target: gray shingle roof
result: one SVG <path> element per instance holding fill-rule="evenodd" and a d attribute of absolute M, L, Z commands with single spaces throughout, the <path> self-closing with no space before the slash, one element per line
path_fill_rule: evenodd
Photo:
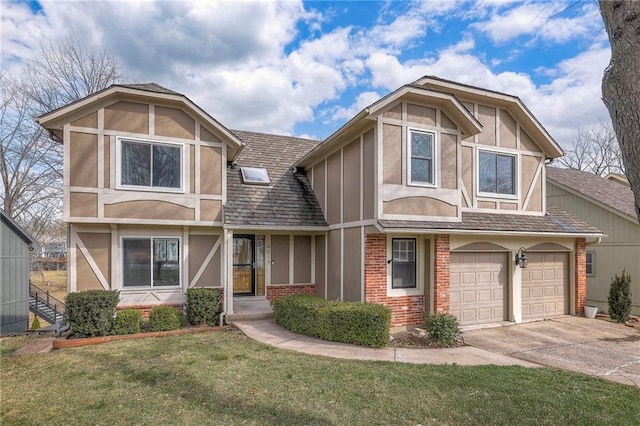
<path fill-rule="evenodd" d="M 552 205 L 547 205 L 547 212 L 544 216 L 467 212 L 462 212 L 462 222 L 413 221 L 393 220 L 379 220 L 378 222 L 383 228 L 398 229 L 452 230 L 499 232 L 512 232 L 548 234 L 554 233 L 573 234 L 602 234 L 599 230 Z"/>
<path fill-rule="evenodd" d="M 140 90 L 157 93 L 176 95 L 182 95 L 181 93 L 171 90 L 151 81 L 150 83 L 141 83 L 119 84 L 114 85 L 118 86 Z"/>
<path fill-rule="evenodd" d="M 564 169 L 553 167 L 546 167 L 547 179 L 553 183 L 557 183 L 573 190 L 581 194 L 586 198 L 600 202 L 633 218 L 637 218 L 634 206 L 634 196 L 630 187 L 612 181 L 592 173 L 568 169 Z"/>
<path fill-rule="evenodd" d="M 303 227 L 327 226 L 324 216 L 305 174 L 300 172 L 294 173 L 291 166 L 305 154 L 317 145 L 319 141 L 291 137 L 233 130 L 233 132 L 246 144 L 237 160 L 237 167 L 227 169 L 227 203 L 224 209 L 225 225 Z M 240 166 L 267 168 L 271 182 L 269 187 L 242 184 Z"/>

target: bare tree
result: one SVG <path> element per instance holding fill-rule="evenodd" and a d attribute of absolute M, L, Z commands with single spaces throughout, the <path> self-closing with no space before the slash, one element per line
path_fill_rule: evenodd
<path fill-rule="evenodd" d="M 617 1 L 599 0 L 600 10 L 610 42 L 612 52 L 610 64 L 605 70 L 602 83 L 603 100 L 610 114 L 615 132 L 620 146 L 628 180 L 634 193 L 636 213 L 640 219 L 640 81 L 638 77 L 640 70 L 640 1 Z"/>
<path fill-rule="evenodd" d="M 625 173 L 620 150 L 615 133 L 610 123 L 600 122 L 590 127 L 577 130 L 570 148 L 566 152 L 565 156 L 560 158 L 557 162 L 562 166 L 577 170 L 588 171 L 600 175 L 605 175 L 611 173 Z"/>
<path fill-rule="evenodd" d="M 62 146 L 49 139 L 45 131 L 34 122 L 35 117 L 100 90 L 118 81 L 121 77 L 117 60 L 109 53 L 84 48 L 79 42 L 68 39 L 59 44 L 50 43 L 41 45 L 39 57 L 26 63 L 19 79 L 12 79 L 0 73 L 0 175 L 2 179 L 2 207 L 12 217 L 19 221 L 37 238 L 48 232 L 51 223 L 60 217 L 62 205 Z"/>

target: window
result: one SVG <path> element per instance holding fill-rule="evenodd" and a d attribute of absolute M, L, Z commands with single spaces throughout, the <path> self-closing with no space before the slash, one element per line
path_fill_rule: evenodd
<path fill-rule="evenodd" d="M 173 144 L 163 144 L 154 142 L 127 140 L 122 139 L 120 143 L 120 184 L 124 186 L 177 189 L 182 189 L 182 146 Z"/>
<path fill-rule="evenodd" d="M 416 239 L 410 238 L 392 238 L 392 289 L 417 288 L 416 271 Z"/>
<path fill-rule="evenodd" d="M 270 185 L 270 179 L 267 171 L 265 168 L 241 167 L 241 171 L 243 180 L 243 183 L 247 184 L 262 185 Z"/>
<path fill-rule="evenodd" d="M 179 242 L 178 238 L 136 238 L 123 238 L 123 268 L 124 276 L 123 287 L 157 287 L 180 286 Z"/>
<path fill-rule="evenodd" d="M 516 195 L 516 165 L 516 155 L 501 154 L 485 151 L 479 151 L 479 192 L 509 195 Z"/>
<path fill-rule="evenodd" d="M 434 144 L 435 134 L 420 131 L 410 130 L 409 135 L 410 142 L 409 145 L 409 154 L 410 158 L 409 165 L 409 182 L 411 183 L 435 185 L 434 160 Z"/>
<path fill-rule="evenodd" d="M 586 255 L 586 275 L 589 276 L 595 276 L 595 253 L 593 252 L 587 252 Z"/>

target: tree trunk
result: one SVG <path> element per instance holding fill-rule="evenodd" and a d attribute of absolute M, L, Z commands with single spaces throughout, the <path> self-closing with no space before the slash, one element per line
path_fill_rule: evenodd
<path fill-rule="evenodd" d="M 599 0 L 599 6 L 610 41 L 612 53 L 610 63 L 604 73 L 602 85 L 603 100 L 609 112 L 616 135 L 621 148 L 626 174 L 634 193 L 636 213 L 640 219 L 640 60 L 640 1 L 623 1 Z"/>

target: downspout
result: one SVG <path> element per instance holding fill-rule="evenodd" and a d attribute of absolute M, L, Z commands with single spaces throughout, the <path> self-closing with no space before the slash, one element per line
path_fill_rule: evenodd
<path fill-rule="evenodd" d="M 602 237 L 598 237 L 593 241 L 589 242 L 585 242 L 586 247 L 587 246 L 600 244 L 602 240 Z"/>

